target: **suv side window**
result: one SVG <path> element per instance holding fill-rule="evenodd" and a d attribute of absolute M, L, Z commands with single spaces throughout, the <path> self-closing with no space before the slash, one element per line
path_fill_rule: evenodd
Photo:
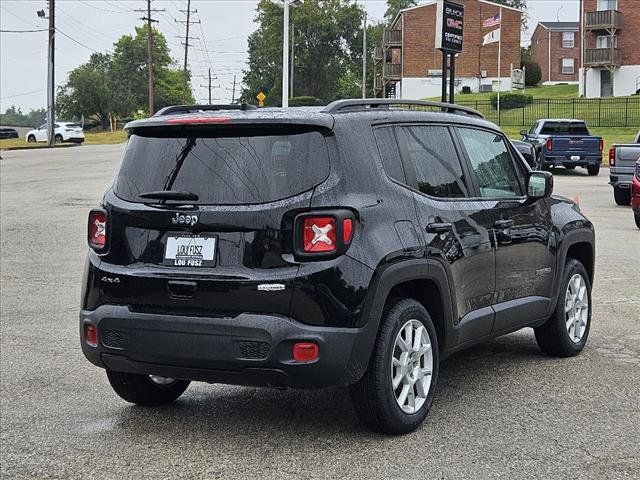
<path fill-rule="evenodd" d="M 468 196 L 463 170 L 448 128 L 443 126 L 435 126 L 420 125 L 398 127 L 397 131 L 399 144 L 403 146 L 403 155 L 405 164 L 409 163 L 414 168 L 418 188 L 421 192 L 434 197 L 447 198 L 458 198 Z"/>
<path fill-rule="evenodd" d="M 382 127 L 374 129 L 374 134 L 377 146 L 380 153 L 383 165 L 386 172 L 389 177 L 406 185 L 406 179 L 393 129 L 393 127 Z"/>
<path fill-rule="evenodd" d="M 458 133 L 469 158 L 471 167 L 476 176 L 481 197 L 498 198 L 518 197 L 523 195 L 522 180 L 520 173 L 516 166 L 512 156 L 502 136 L 492 132 L 471 128 L 457 128 Z"/>

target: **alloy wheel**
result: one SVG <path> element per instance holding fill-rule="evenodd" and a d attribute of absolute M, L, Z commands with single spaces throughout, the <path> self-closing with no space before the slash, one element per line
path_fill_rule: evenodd
<path fill-rule="evenodd" d="M 586 330 L 589 312 L 589 300 L 586 282 L 581 274 L 575 273 L 568 282 L 565 298 L 565 318 L 567 331 L 571 340 L 575 343 L 579 343 L 582 339 Z"/>
<path fill-rule="evenodd" d="M 431 341 L 427 330 L 420 321 L 413 319 L 406 322 L 401 328 L 396 336 L 391 362 L 391 377 L 392 387 L 397 404 L 406 414 L 413 414 L 419 411 L 427 399 L 432 380 L 433 364 L 433 355 Z"/>

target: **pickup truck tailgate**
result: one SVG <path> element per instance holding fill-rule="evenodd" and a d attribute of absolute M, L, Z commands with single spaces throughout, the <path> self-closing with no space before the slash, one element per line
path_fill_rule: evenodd
<path fill-rule="evenodd" d="M 569 154 L 583 155 L 586 154 L 600 154 L 600 139 L 596 137 L 566 136 L 553 136 L 553 150 Z"/>

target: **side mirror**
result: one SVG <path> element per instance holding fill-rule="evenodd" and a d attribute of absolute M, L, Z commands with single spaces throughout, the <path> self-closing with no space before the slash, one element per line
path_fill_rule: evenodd
<path fill-rule="evenodd" d="M 528 133 L 528 131 L 524 129 L 522 130 L 520 130 L 520 135 L 524 136 L 522 137 L 527 137 Z"/>
<path fill-rule="evenodd" d="M 531 171 L 528 176 L 527 183 L 527 196 L 534 199 L 547 197 L 551 196 L 553 189 L 553 176 L 551 172 L 545 171 Z"/>

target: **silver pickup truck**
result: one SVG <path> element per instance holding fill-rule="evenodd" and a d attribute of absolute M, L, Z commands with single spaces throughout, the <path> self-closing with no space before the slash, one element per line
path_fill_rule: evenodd
<path fill-rule="evenodd" d="M 609 184 L 613 186 L 615 203 L 619 205 L 629 205 L 631 198 L 631 185 L 636 161 L 640 158 L 640 130 L 635 139 L 634 143 L 626 144 L 613 144 L 609 151 L 609 159 L 610 171 Z"/>

